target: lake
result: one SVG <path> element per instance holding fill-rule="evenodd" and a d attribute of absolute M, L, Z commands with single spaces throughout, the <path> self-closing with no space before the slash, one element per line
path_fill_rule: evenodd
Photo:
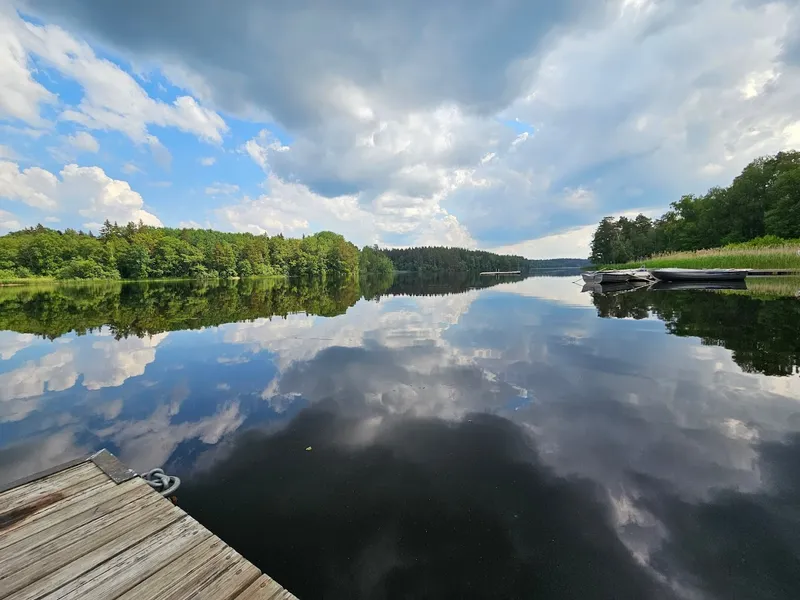
<path fill-rule="evenodd" d="M 800 300 L 756 283 L 750 291 L 641 290 L 612 294 L 583 292 L 574 275 L 563 277 L 495 278 L 402 275 L 391 281 L 313 283 L 281 280 L 18 287 L 0 289 L 0 481 L 8 481 L 105 447 L 138 471 L 160 466 L 183 479 L 177 503 L 300 598 L 799 598 L 800 587 Z"/>

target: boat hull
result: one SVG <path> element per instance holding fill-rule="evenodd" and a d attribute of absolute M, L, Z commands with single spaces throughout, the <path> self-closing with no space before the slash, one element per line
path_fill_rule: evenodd
<path fill-rule="evenodd" d="M 674 282 L 698 282 L 721 281 L 744 281 L 748 274 L 748 270 L 729 269 L 708 270 L 696 269 L 655 269 L 650 271 L 654 277 L 661 281 Z"/>
<path fill-rule="evenodd" d="M 648 272 L 643 270 L 620 270 L 618 271 L 599 271 L 582 273 L 583 280 L 587 283 L 622 283 L 632 281 L 649 281 L 651 278 Z"/>

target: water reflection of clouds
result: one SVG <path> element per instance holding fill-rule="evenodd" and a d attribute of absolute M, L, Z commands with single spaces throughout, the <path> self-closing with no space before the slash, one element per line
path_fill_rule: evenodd
<path fill-rule="evenodd" d="M 167 337 L 167 333 L 141 338 L 131 337 L 120 341 L 101 332 L 97 335 L 68 338 L 60 344 L 51 344 L 52 351 L 0 375 L 0 421 L 15 421 L 23 419 L 32 411 L 37 409 L 39 404 L 36 399 L 46 392 L 58 392 L 71 389 L 81 378 L 83 387 L 89 390 L 120 386 L 128 379 L 143 374 L 147 366 L 155 360 L 156 347 Z M 26 340 L 32 343 L 36 340 Z"/>
<path fill-rule="evenodd" d="M 684 502 L 710 503 L 720 489 L 752 494 L 764 491 L 765 479 L 759 461 L 761 444 L 778 442 L 800 428 L 800 377 L 770 377 L 742 371 L 725 347 L 701 345 L 698 339 L 667 335 L 662 322 L 600 319 L 585 307 L 587 297 L 567 279 L 540 278 L 452 296 L 383 298 L 379 303 L 362 301 L 335 319 L 303 315 L 228 324 L 198 332 L 177 332 L 150 338 L 70 337 L 67 342 L 0 375 L 0 420 L 25 426 L 39 409 L 41 440 L 39 466 L 97 445 L 111 445 L 139 469 L 180 460 L 185 444 L 192 444 L 194 457 L 250 424 L 291 423 L 300 407 L 324 402 L 352 424 L 338 439 L 344 445 L 368 447 L 398 419 L 436 419 L 456 425 L 478 412 L 490 412 L 512 420 L 534 440 L 541 462 L 561 477 L 582 477 L 603 487 L 620 537 L 640 561 L 647 561 L 663 545 L 668 529 L 649 498 L 654 480 Z M 82 388 L 83 402 L 95 420 L 80 424 L 67 405 L 42 406 L 42 393 L 51 399 Z M 0 353 L 16 362 L 37 339 L 0 336 Z"/>

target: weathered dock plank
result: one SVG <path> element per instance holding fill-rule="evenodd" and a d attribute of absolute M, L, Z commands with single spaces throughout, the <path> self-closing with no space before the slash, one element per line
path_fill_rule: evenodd
<path fill-rule="evenodd" d="M 96 460 L 72 461 L 62 469 L 51 470 L 38 477 L 29 477 L 0 491 L 0 600 L 203 600 L 268 600 L 293 600 L 293 596 L 187 514 L 157 493 L 107 452 Z"/>

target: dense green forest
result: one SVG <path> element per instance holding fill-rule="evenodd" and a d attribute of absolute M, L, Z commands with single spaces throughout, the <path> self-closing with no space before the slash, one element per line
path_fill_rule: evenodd
<path fill-rule="evenodd" d="M 46 277 L 60 279 L 94 279 L 223 278 L 258 276 L 324 276 L 386 275 L 394 271 L 436 272 L 509 271 L 532 269 L 582 266 L 589 262 L 583 259 L 528 260 L 520 256 L 499 255 L 489 252 L 446 247 L 419 247 L 403 249 L 382 249 L 369 245 L 360 250 L 340 235 L 325 231 L 298 239 L 243 233 L 227 233 L 211 230 L 162 228 L 132 223 L 122 226 L 106 221 L 97 234 L 69 229 L 62 232 L 41 225 L 0 236 L 0 280 Z"/>
<path fill-rule="evenodd" d="M 299 239 L 243 233 L 226 233 L 210 230 L 159 228 L 132 223 L 122 226 L 106 222 L 97 235 L 69 229 L 62 232 L 39 225 L 0 237 L 0 279 L 36 277 L 52 277 L 61 279 L 223 278 L 274 275 L 301 276 L 353 276 L 366 273 L 390 273 L 393 269 L 390 261 L 382 254 L 368 247 L 362 251 L 339 235 L 331 232 L 322 232 Z"/>
<path fill-rule="evenodd" d="M 499 255 L 490 252 L 447 247 L 413 247 L 409 248 L 381 250 L 392 262 L 397 271 L 444 271 L 457 272 L 480 271 L 504 271 L 527 270 L 529 261 L 521 256 Z"/>
<path fill-rule="evenodd" d="M 634 219 L 605 217 L 600 223 L 593 236 L 591 260 L 596 264 L 619 264 L 641 259 L 660 253 L 710 248 L 745 242 L 767 236 L 765 243 L 779 243 L 781 239 L 800 238 L 800 152 L 790 151 L 756 159 L 747 165 L 728 187 L 713 187 L 703 196 L 686 195 L 670 205 L 671 209 L 655 221 L 641 214 Z"/>

